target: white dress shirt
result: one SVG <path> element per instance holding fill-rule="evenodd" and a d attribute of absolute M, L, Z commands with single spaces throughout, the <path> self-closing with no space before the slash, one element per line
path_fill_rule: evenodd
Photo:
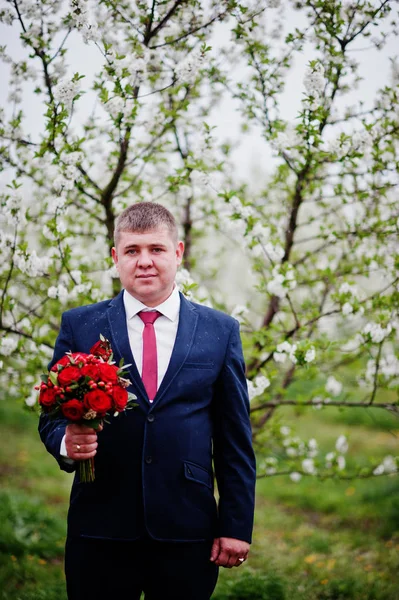
<path fill-rule="evenodd" d="M 180 298 L 177 286 L 175 286 L 171 294 L 164 302 L 157 306 L 152 308 L 148 307 L 124 290 L 123 300 L 125 308 L 129 341 L 133 356 L 135 362 L 140 375 L 142 374 L 142 367 L 143 345 L 142 335 L 144 327 L 144 323 L 138 315 L 139 311 L 159 311 L 162 316 L 158 317 L 154 324 L 157 345 L 158 375 L 157 390 L 160 385 L 168 367 L 176 338 L 179 320 L 180 306 Z M 73 463 L 67 454 L 64 434 L 61 444 L 60 453 L 67 461 Z"/>
<path fill-rule="evenodd" d="M 130 345 L 135 362 L 140 375 L 142 374 L 143 343 L 142 336 L 144 328 L 144 323 L 138 315 L 139 311 L 158 311 L 162 314 L 154 323 L 154 328 L 156 337 L 158 366 L 158 390 L 168 367 L 175 342 L 179 320 L 180 304 L 180 295 L 176 286 L 172 293 L 164 302 L 157 306 L 152 308 L 148 307 L 124 290 L 124 294 L 123 298 L 126 314 L 128 332 Z"/>

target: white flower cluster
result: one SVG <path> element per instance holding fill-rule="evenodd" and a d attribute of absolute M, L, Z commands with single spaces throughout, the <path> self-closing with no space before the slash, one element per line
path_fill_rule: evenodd
<path fill-rule="evenodd" d="M 327 392 L 333 396 L 339 396 L 342 390 L 342 383 L 337 380 L 334 376 L 329 376 L 327 380 L 325 388 Z"/>
<path fill-rule="evenodd" d="M 19 226 L 23 227 L 26 223 L 26 212 L 23 201 L 22 195 L 18 189 L 13 189 L 1 196 L 1 213 L 0 220 L 5 222 L 8 225 L 14 227 Z"/>
<path fill-rule="evenodd" d="M 140 54 L 132 54 L 130 50 L 126 50 L 126 55 L 119 58 L 111 48 L 107 54 L 108 63 L 112 66 L 114 72 L 110 71 L 110 78 L 116 77 L 120 79 L 126 78 L 131 85 L 135 85 L 142 80 L 147 70 L 151 58 L 151 54 L 147 47 L 142 47 L 140 50 Z"/>
<path fill-rule="evenodd" d="M 126 122 L 132 121 L 132 116 L 135 104 L 135 101 L 131 99 L 126 99 L 120 96 L 114 96 L 108 100 L 104 106 L 109 115 L 114 119 L 117 119 L 121 114 Z"/>
<path fill-rule="evenodd" d="M 296 344 L 291 345 L 287 340 L 277 345 L 276 350 L 273 354 L 274 360 L 278 363 L 284 363 L 288 357 L 294 365 L 298 362 L 298 357 L 296 353 L 300 351 L 300 347 Z M 316 356 L 316 352 L 314 347 L 310 346 L 306 351 L 303 357 L 304 362 L 309 363 L 313 361 Z"/>
<path fill-rule="evenodd" d="M 93 283 L 90 281 L 85 283 L 81 283 L 82 274 L 80 270 L 71 270 L 70 275 L 66 274 L 61 275 L 59 282 L 57 286 L 50 286 L 47 291 L 48 298 L 58 299 L 64 305 L 68 300 L 76 300 L 80 294 L 86 294 L 91 291 Z M 67 287 L 72 283 L 73 288 L 69 289 Z M 74 282 L 70 279 L 73 277 Z M 94 299 L 92 294 L 92 299 Z"/>
<path fill-rule="evenodd" d="M 196 48 L 189 53 L 175 68 L 175 75 L 178 82 L 185 84 L 194 84 L 198 76 L 199 71 L 203 63 L 204 56 L 200 48 Z"/>
<path fill-rule="evenodd" d="M 285 363 L 287 356 L 294 364 L 296 361 L 295 352 L 296 348 L 296 344 L 291 345 L 287 340 L 277 345 L 276 350 L 273 354 L 274 360 L 279 363 Z"/>
<path fill-rule="evenodd" d="M 253 381 L 247 379 L 248 393 L 250 402 L 256 397 L 263 394 L 264 390 L 270 386 L 270 381 L 267 377 L 262 375 L 258 375 Z"/>
<path fill-rule="evenodd" d="M 273 244 L 270 240 L 270 229 L 262 225 L 259 219 L 255 224 L 249 228 L 248 223 L 249 219 L 253 220 L 256 216 L 254 210 L 251 206 L 244 206 L 238 197 L 234 196 L 230 198 L 228 203 L 223 203 L 219 210 L 220 221 L 223 225 L 234 238 L 242 240 L 248 252 L 255 258 L 262 256 L 267 257 L 270 261 L 275 262 L 279 261 L 284 255 L 284 249 L 278 244 Z"/>
<path fill-rule="evenodd" d="M 297 130 L 291 124 L 287 124 L 285 130 L 278 132 L 275 138 L 271 140 L 270 144 L 275 151 L 279 153 L 284 153 L 289 159 L 298 160 L 301 158 L 301 150 L 304 140 Z"/>
<path fill-rule="evenodd" d="M 98 42 L 100 38 L 97 24 L 90 18 L 87 0 L 71 0 L 71 11 L 70 15 L 75 26 L 82 34 L 85 43 L 91 41 Z"/>
<path fill-rule="evenodd" d="M 177 286 L 188 299 L 191 300 L 193 299 L 193 295 L 191 290 L 187 288 L 189 288 L 195 284 L 195 283 L 191 276 L 189 270 L 181 268 L 176 272 L 175 282 Z"/>
<path fill-rule="evenodd" d="M 72 108 L 73 101 L 75 97 L 80 91 L 80 85 L 79 81 L 73 81 L 69 79 L 62 80 L 54 87 L 53 92 L 55 101 L 63 104 L 68 111 Z"/>
<path fill-rule="evenodd" d="M 1 10 L 0 11 L 0 22 L 5 24 L 8 25 L 12 25 L 13 21 L 16 17 L 13 11 L 6 7 Z"/>
<path fill-rule="evenodd" d="M 317 109 L 320 105 L 322 100 L 322 96 L 324 91 L 325 85 L 324 68 L 320 61 L 310 65 L 306 70 L 304 78 L 304 84 L 307 94 L 312 100 L 310 107 L 313 110 Z"/>
<path fill-rule="evenodd" d="M 14 258 L 14 262 L 17 268 L 22 272 L 27 275 L 31 277 L 38 277 L 47 274 L 52 262 L 51 257 L 45 256 L 40 258 L 34 249 L 30 254 L 24 254 L 19 251 L 16 252 Z"/>
<path fill-rule="evenodd" d="M 285 298 L 289 292 L 295 288 L 297 284 L 294 271 L 291 265 L 284 272 L 277 266 L 275 266 L 272 271 L 272 280 L 268 282 L 267 287 L 267 291 L 271 294 L 279 297 L 280 298 Z"/>
<path fill-rule="evenodd" d="M 12 337 L 8 336 L 6 337 L 2 337 L 0 340 L 0 355 L 6 356 L 10 356 L 15 350 L 17 348 L 18 344 L 17 340 Z"/>
<path fill-rule="evenodd" d="M 248 308 L 246 306 L 242 305 L 236 305 L 231 314 L 231 316 L 237 320 L 240 324 L 246 321 L 246 316 L 249 312 Z"/>
<path fill-rule="evenodd" d="M 34 406 L 36 403 L 38 399 L 38 393 L 37 391 L 33 389 L 31 393 L 25 399 L 25 404 L 30 407 Z"/>
<path fill-rule="evenodd" d="M 335 467 L 339 470 L 345 469 L 346 463 L 345 457 L 343 455 L 347 452 L 349 447 L 347 439 L 345 435 L 340 435 L 336 442 L 336 452 L 330 452 L 326 454 L 325 458 L 325 462 L 326 468 L 330 469 Z"/>
<path fill-rule="evenodd" d="M 398 465 L 399 461 L 397 457 L 394 457 L 388 454 L 383 460 L 373 471 L 373 475 L 392 474 L 398 472 Z"/>
<path fill-rule="evenodd" d="M 389 354 L 381 358 L 379 362 L 379 368 L 378 372 L 388 381 L 393 379 L 393 384 L 395 384 L 396 380 L 395 378 L 399 377 L 399 359 L 393 354 Z M 375 359 L 370 359 L 367 363 L 365 378 L 365 382 L 373 386 L 377 367 L 377 363 Z"/>
<path fill-rule="evenodd" d="M 373 147 L 373 138 L 370 132 L 365 129 L 358 131 L 356 131 L 348 135 L 341 133 L 335 138 L 328 140 L 325 146 L 326 151 L 335 155 L 336 159 L 340 160 L 345 157 L 354 153 L 361 154 L 365 156 L 369 156 Z"/>
<path fill-rule="evenodd" d="M 385 328 L 380 325 L 380 324 L 372 322 L 368 322 L 365 326 L 362 331 L 359 335 L 359 340 L 363 342 L 371 341 L 374 343 L 381 343 L 385 338 L 389 336 L 392 331 L 392 326 L 389 322 Z"/>

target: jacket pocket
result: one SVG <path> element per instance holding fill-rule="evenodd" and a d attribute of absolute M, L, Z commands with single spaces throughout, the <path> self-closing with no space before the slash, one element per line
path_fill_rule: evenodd
<path fill-rule="evenodd" d="M 212 489 L 212 474 L 208 470 L 201 466 L 189 461 L 184 461 L 184 472 L 186 479 L 202 484 Z"/>

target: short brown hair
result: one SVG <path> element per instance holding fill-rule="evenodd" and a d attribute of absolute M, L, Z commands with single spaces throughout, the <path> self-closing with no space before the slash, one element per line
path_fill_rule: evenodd
<path fill-rule="evenodd" d="M 116 220 L 114 234 L 114 243 L 117 247 L 121 232 L 145 232 L 153 230 L 161 226 L 166 226 L 174 240 L 177 241 L 178 237 L 177 225 L 174 217 L 168 209 L 158 203 L 152 202 L 140 202 L 130 206 L 121 213 Z"/>

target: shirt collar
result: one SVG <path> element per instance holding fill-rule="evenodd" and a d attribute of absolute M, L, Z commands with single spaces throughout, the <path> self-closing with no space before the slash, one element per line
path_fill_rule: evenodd
<path fill-rule="evenodd" d="M 174 321 L 178 318 L 180 307 L 180 296 L 176 284 L 170 296 L 161 304 L 155 307 L 148 307 L 125 290 L 124 291 L 123 298 L 127 319 L 128 321 L 139 312 L 145 310 L 156 310 L 169 319 L 169 320 Z"/>

